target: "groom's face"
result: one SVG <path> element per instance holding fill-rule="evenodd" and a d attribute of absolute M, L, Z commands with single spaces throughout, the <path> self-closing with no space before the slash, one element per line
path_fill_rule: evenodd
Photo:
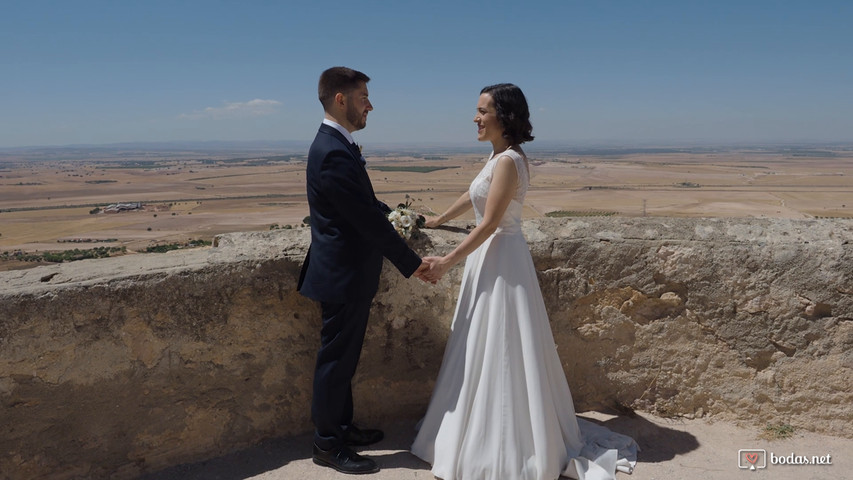
<path fill-rule="evenodd" d="M 367 85 L 363 83 L 358 87 L 347 95 L 347 105 L 346 116 L 347 122 L 351 124 L 354 131 L 365 128 L 368 112 L 373 110 L 372 104 L 369 102 Z"/>

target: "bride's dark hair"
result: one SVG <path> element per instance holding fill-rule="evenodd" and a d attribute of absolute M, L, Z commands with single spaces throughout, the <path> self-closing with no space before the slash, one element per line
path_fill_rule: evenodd
<path fill-rule="evenodd" d="M 513 84 L 501 83 L 483 88 L 480 93 L 490 95 L 494 103 L 499 121 L 504 130 L 504 138 L 508 139 L 512 144 L 519 144 L 533 140 L 532 125 L 529 120 L 529 108 L 525 97 L 520 88 Z"/>

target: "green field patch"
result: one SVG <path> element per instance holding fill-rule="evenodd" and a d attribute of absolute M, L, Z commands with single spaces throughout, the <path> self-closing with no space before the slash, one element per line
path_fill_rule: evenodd
<path fill-rule="evenodd" d="M 191 239 L 186 242 L 154 245 L 146 247 L 143 253 L 163 253 L 174 250 L 199 247 L 210 246 L 212 242 L 210 241 L 200 239 L 196 240 Z"/>
<path fill-rule="evenodd" d="M 612 211 L 596 211 L 592 210 L 582 211 L 578 211 L 556 210 L 558 211 L 547 212 L 544 216 L 553 218 L 570 217 L 590 217 L 613 216 L 618 214 L 618 212 Z"/>
<path fill-rule="evenodd" d="M 45 252 L 27 253 L 19 251 L 17 252 L 6 252 L 0 253 L 0 260 L 16 260 L 26 262 L 40 262 L 63 263 L 87 259 L 111 257 L 116 254 L 120 255 L 126 253 L 126 247 L 108 247 L 104 246 L 91 249 L 77 249 L 53 252 Z"/>
<path fill-rule="evenodd" d="M 387 172 L 403 172 L 426 173 L 447 169 L 460 168 L 459 166 L 371 166 L 369 169 Z"/>

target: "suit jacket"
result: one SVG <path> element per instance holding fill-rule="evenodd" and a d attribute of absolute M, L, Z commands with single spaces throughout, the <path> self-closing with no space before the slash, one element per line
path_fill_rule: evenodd
<path fill-rule="evenodd" d="M 311 244 L 302 268 L 298 286 L 299 292 L 310 298 L 324 302 L 341 303 L 372 298 L 377 291 L 383 256 L 389 259 L 404 276 L 410 277 L 421 264 L 421 258 L 409 248 L 387 219 L 390 208 L 376 198 L 361 155 L 357 147 L 348 143 L 342 134 L 332 127 L 322 124 L 309 150 L 307 169 L 307 195 L 310 213 Z"/>

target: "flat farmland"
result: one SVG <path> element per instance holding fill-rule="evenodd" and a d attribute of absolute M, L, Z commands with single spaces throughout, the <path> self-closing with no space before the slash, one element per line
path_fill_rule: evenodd
<path fill-rule="evenodd" d="M 153 245 L 211 239 L 219 233 L 301 227 L 308 211 L 305 195 L 305 154 L 249 153 L 195 154 L 191 153 L 103 152 L 96 155 L 56 158 L 9 154 L 0 155 L 0 253 L 7 253 L 3 268 L 16 268 L 8 254 L 94 248 L 98 246 L 122 247 L 131 254 Z M 796 218 L 853 217 L 853 148 L 797 149 L 663 149 L 591 152 L 530 151 L 531 185 L 526 202 L 525 217 L 590 215 Z M 379 199 L 393 206 L 410 196 L 416 209 L 425 213 L 443 211 L 465 190 L 485 162 L 484 154 L 367 154 L 368 170 Z M 130 205 L 124 212 L 108 213 L 109 206 Z"/>

